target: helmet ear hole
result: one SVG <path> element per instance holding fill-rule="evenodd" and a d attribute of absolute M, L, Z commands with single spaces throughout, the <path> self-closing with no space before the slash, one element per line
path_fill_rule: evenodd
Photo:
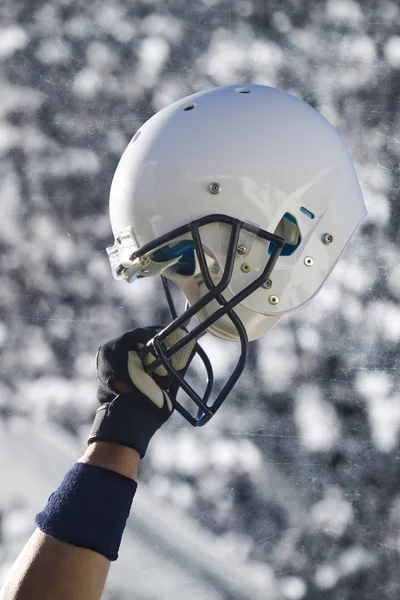
<path fill-rule="evenodd" d="M 285 213 L 279 222 L 274 232 L 274 234 L 285 239 L 286 242 L 282 249 L 281 256 L 288 256 L 292 255 L 301 243 L 301 233 L 296 218 L 290 213 Z M 275 248 L 275 244 L 271 243 L 268 250 L 268 254 L 271 255 Z"/>
<path fill-rule="evenodd" d="M 151 255 L 151 259 L 157 262 L 166 262 L 174 259 L 179 258 L 174 267 L 177 273 L 181 275 L 192 275 L 195 269 L 194 246 L 193 242 L 189 240 L 183 240 L 174 244 L 165 246 L 156 251 Z"/>

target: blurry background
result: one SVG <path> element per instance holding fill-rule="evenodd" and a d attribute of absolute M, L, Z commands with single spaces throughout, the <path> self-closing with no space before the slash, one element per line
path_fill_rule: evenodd
<path fill-rule="evenodd" d="M 160 282 L 141 280 L 130 286 L 113 280 L 104 248 L 112 242 L 108 213 L 108 194 L 114 169 L 128 141 L 146 119 L 170 102 L 194 92 L 224 84 L 253 82 L 277 87 L 309 102 L 339 130 L 354 159 L 369 213 L 322 292 L 307 306 L 284 320 L 262 340 L 252 344 L 251 359 L 244 375 L 215 418 L 203 430 L 194 430 L 178 414 L 157 434 L 141 467 L 139 492 L 129 522 L 134 543 L 144 540 L 142 549 L 122 547 L 104 596 L 107 600 L 146 599 L 250 598 L 300 600 L 396 599 L 400 593 L 400 468 L 399 455 L 400 399 L 398 384 L 400 321 L 399 207 L 400 105 L 400 10 L 398 2 L 339 0 L 196 0 L 91 0 L 3 0 L 0 4 L 0 188 L 0 278 L 0 448 L 0 582 L 35 527 L 33 519 L 70 466 L 83 454 L 97 404 L 94 356 L 100 343 L 134 326 L 165 322 L 167 315 Z M 170 523 L 187 523 L 187 531 L 197 532 L 180 544 L 178 528 L 169 530 L 145 513 L 150 502 L 170 513 Z M 216 371 L 222 379 L 234 363 L 234 352 L 221 363 L 218 343 L 211 340 L 206 345 L 217 362 Z M 198 592 L 194 582 L 183 585 L 184 571 L 191 577 L 196 571 L 206 588 Z M 160 564 L 176 570 L 174 584 L 166 585 Z M 241 582 L 233 580 L 241 564 L 244 574 Z M 182 564 L 186 547 L 194 562 Z M 203 550 L 195 548 L 199 539 L 205 540 Z"/>

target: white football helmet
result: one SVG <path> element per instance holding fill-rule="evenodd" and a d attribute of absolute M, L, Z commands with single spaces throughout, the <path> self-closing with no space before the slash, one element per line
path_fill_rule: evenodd
<path fill-rule="evenodd" d="M 115 243 L 108 251 L 114 277 L 133 281 L 138 277 L 162 275 L 174 321 L 147 345 L 159 359 L 152 366 L 163 364 L 200 409 L 195 419 L 175 399 L 176 407 L 193 425 L 202 425 L 210 419 L 238 379 L 245 363 L 248 341 L 257 339 L 277 324 L 281 317 L 308 302 L 321 288 L 367 212 L 353 163 L 339 134 L 324 117 L 298 98 L 274 88 L 252 84 L 225 86 L 194 94 L 174 103 L 155 114 L 137 131 L 125 151 L 115 172 L 110 195 L 110 214 Z M 207 405 L 211 389 L 201 398 L 171 366 L 169 358 L 190 339 L 198 339 L 206 331 L 226 340 L 242 342 L 242 353 L 237 368 L 211 407 Z M 200 323 L 179 342 L 168 350 L 162 342 L 172 331 L 187 323 L 193 315 Z M 187 300 L 187 310 L 177 317 L 167 285 L 169 279 L 179 286 Z"/>

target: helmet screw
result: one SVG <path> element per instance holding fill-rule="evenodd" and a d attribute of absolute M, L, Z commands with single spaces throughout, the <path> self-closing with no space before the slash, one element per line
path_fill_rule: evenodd
<path fill-rule="evenodd" d="M 332 234 L 328 233 L 324 233 L 322 237 L 322 242 L 326 245 L 328 245 L 332 243 L 333 242 L 333 238 Z"/>
<path fill-rule="evenodd" d="M 272 281 L 271 279 L 267 279 L 262 285 L 261 287 L 265 289 L 268 289 L 272 287 Z"/>
<path fill-rule="evenodd" d="M 304 264 L 308 267 L 312 266 L 314 262 L 312 257 L 306 257 L 304 260 Z"/>
<path fill-rule="evenodd" d="M 237 252 L 239 255 L 243 255 L 247 254 L 247 249 L 246 245 L 242 244 L 239 244 L 237 248 Z"/>
<path fill-rule="evenodd" d="M 250 272 L 251 268 L 251 266 L 247 263 L 243 263 L 241 266 L 241 271 L 245 273 L 246 273 Z"/>
<path fill-rule="evenodd" d="M 214 195 L 219 194 L 221 191 L 221 185 L 217 182 L 211 182 L 209 186 L 209 192 Z"/>
<path fill-rule="evenodd" d="M 279 302 L 279 298 L 275 295 L 271 295 L 269 298 L 269 303 L 273 305 L 277 305 Z"/>

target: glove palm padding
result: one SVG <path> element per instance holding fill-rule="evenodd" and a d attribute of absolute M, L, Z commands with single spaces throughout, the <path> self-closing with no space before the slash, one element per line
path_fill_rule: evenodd
<path fill-rule="evenodd" d="M 97 411 L 88 442 L 101 441 L 115 442 L 137 450 L 143 459 L 150 440 L 159 427 L 168 420 L 173 411 L 173 405 L 167 393 L 172 379 L 163 367 L 158 367 L 151 377 L 147 374 L 137 352 L 162 328 L 148 327 L 130 331 L 106 343 L 99 348 L 96 359 L 96 363 L 99 383 L 97 396 L 101 406 Z M 195 342 L 190 342 L 174 355 L 171 360 L 176 369 L 184 370 L 191 356 Z M 186 333 L 181 328 L 166 339 L 166 345 L 171 346 Z M 120 394 L 115 387 L 116 381 L 122 382 L 127 391 Z M 151 363 L 154 358 L 149 353 L 145 358 L 146 365 Z"/>

